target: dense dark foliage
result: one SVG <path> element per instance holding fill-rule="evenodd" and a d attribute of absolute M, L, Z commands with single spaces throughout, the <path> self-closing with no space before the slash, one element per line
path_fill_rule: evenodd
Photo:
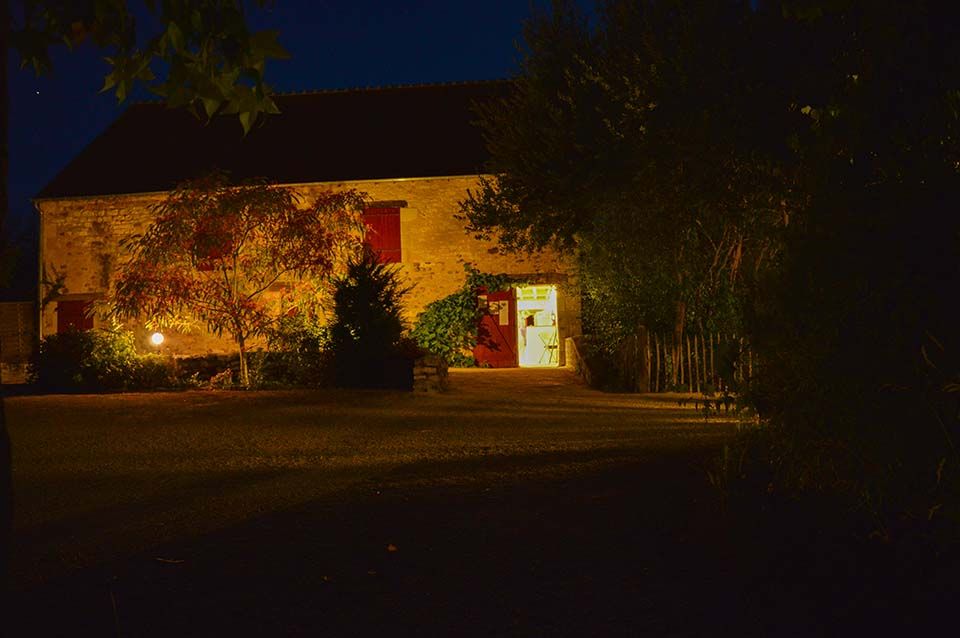
<path fill-rule="evenodd" d="M 330 352 L 330 330 L 307 312 L 282 318 L 268 337 L 268 351 L 254 353 L 251 363 L 254 386 L 323 386 L 332 384 L 332 364 Z"/>
<path fill-rule="evenodd" d="M 796 450 L 775 467 L 789 484 L 846 490 L 873 518 L 884 537 L 894 534 L 895 520 L 909 519 L 914 532 L 960 524 L 960 455 L 955 445 L 960 434 L 960 417 L 955 410 L 960 369 L 960 306 L 952 298 L 960 286 L 960 110 L 960 15 L 950 3 L 918 2 L 895 3 L 848 2 L 797 15 L 783 26 L 790 40 L 818 52 L 799 69 L 811 87 L 801 111 L 808 119 L 796 132 L 795 142 L 805 203 L 785 236 L 782 266 L 764 279 L 747 316 L 753 343 L 765 362 L 754 388 L 753 401 L 776 427 L 779 447 Z"/>
<path fill-rule="evenodd" d="M 960 18 L 955 3 L 927 0 L 891 3 L 866 0 L 728 2 L 611 0 L 598 3 L 597 20 L 592 26 L 564 1 L 531 22 L 526 33 L 527 49 L 513 96 L 481 112 L 495 175 L 464 201 L 461 212 L 475 234 L 497 236 L 506 248 L 535 249 L 548 245 L 577 252 L 586 324 L 599 348 L 610 351 L 638 324 L 679 334 L 690 328 L 743 331 L 760 362 L 745 397 L 768 426 L 745 442 L 748 462 L 724 465 L 735 478 L 754 471 L 757 485 L 781 493 L 838 494 L 855 518 L 886 539 L 905 528 L 918 535 L 960 529 L 960 419 L 956 409 L 960 380 L 959 306 L 953 298 L 960 287 L 960 46 Z"/>
<path fill-rule="evenodd" d="M 535 18 L 525 31 L 529 50 L 512 96 L 480 112 L 493 157 L 489 169 L 495 175 L 463 202 L 462 213 L 473 231 L 482 235 L 495 234 L 506 248 L 534 250 L 549 245 L 578 252 L 584 318 L 600 345 L 610 351 L 640 323 L 656 330 L 738 330 L 742 302 L 757 274 L 776 258 L 778 229 L 785 225 L 791 175 L 779 161 L 788 151 L 785 129 L 793 115 L 785 108 L 770 109 L 771 100 L 784 107 L 777 85 L 753 81 L 755 41 L 769 37 L 753 19 L 748 3 L 686 2 L 605 2 L 598 9 L 599 27 L 591 30 L 572 8 L 559 2 L 552 15 Z"/>
<path fill-rule="evenodd" d="M 345 273 L 334 280 L 334 302 L 333 319 L 329 327 L 330 340 L 337 385 L 349 387 L 398 387 L 408 389 L 412 386 L 412 359 L 403 355 L 401 349 L 404 324 L 402 317 L 402 300 L 409 289 L 402 284 L 396 268 L 380 262 L 376 253 L 366 248 L 362 253 L 350 259 Z"/>

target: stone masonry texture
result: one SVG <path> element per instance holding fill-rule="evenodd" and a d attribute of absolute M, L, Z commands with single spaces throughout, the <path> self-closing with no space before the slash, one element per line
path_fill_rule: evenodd
<path fill-rule="evenodd" d="M 412 289 L 406 300 L 405 319 L 411 324 L 428 303 L 456 291 L 463 284 L 466 262 L 483 272 L 511 274 L 533 283 L 559 283 L 558 307 L 559 341 L 580 333 L 579 299 L 568 260 L 548 251 L 535 255 L 500 254 L 494 242 L 479 240 L 465 232 L 462 224 L 455 216 L 468 190 L 477 186 L 477 177 L 430 178 L 296 185 L 292 186 L 306 202 L 325 190 L 356 189 L 367 194 L 371 202 L 407 203 L 401 210 L 401 276 Z M 127 258 L 120 242 L 131 235 L 144 232 L 152 220 L 151 206 L 162 200 L 163 193 L 38 200 L 41 217 L 41 258 L 48 280 L 58 273 L 65 276 L 62 299 L 107 300 L 119 265 Z M 178 355 L 233 352 L 235 348 L 230 338 L 216 338 L 200 327 L 188 333 L 165 333 L 164 353 Z M 50 303 L 42 312 L 41 335 L 56 333 L 56 303 Z M 146 352 L 148 334 L 141 322 L 129 323 Z M 104 325 L 99 316 L 94 325 Z"/>

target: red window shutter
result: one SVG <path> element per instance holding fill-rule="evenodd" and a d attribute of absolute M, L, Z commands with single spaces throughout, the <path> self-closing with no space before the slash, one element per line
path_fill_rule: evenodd
<path fill-rule="evenodd" d="M 57 314 L 57 333 L 63 333 L 73 329 L 83 331 L 93 329 L 93 317 L 88 315 L 88 310 L 92 303 L 88 301 L 66 300 L 68 301 L 58 301 L 56 310 Z"/>
<path fill-rule="evenodd" d="M 402 262 L 401 253 L 400 208 L 369 208 L 364 213 L 364 222 L 366 226 L 365 243 L 375 252 L 379 254 L 380 263 L 398 263 Z"/>

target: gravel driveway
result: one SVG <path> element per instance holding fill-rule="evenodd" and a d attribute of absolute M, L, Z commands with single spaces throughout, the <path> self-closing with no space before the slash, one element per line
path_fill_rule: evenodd
<path fill-rule="evenodd" d="M 12 580 L 24 610 L 65 606 L 64 615 L 81 614 L 91 636 L 107 628 L 125 635 L 185 635 L 229 627 L 288 634 L 379 632 L 392 623 L 418 633 L 457 629 L 457 633 L 523 633 L 548 621 L 557 628 L 615 626 L 660 596 L 642 595 L 622 610 L 614 596 L 590 603 L 610 616 L 586 621 L 570 601 L 633 586 L 639 569 L 667 569 L 664 538 L 695 546 L 682 532 L 710 519 L 710 507 L 690 504 L 707 492 L 704 469 L 735 425 L 677 407 L 676 397 L 609 394 L 586 389 L 567 369 L 452 370 L 450 392 L 441 395 L 348 391 L 209 392 L 17 397 L 6 400 L 14 453 L 17 539 Z M 646 568 L 637 564 L 633 543 L 645 544 Z M 64 614 L 46 614 L 53 633 Z M 648 625 L 665 615 L 642 611 Z"/>

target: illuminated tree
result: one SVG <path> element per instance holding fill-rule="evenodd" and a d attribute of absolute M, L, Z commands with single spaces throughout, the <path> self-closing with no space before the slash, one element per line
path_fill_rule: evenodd
<path fill-rule="evenodd" d="M 328 292 L 326 287 L 336 268 L 359 249 L 362 226 L 359 215 L 365 195 L 353 190 L 323 193 L 306 207 L 292 190 L 258 181 L 233 186 L 222 172 L 207 177 L 182 183 L 154 208 L 155 220 L 144 234 L 131 237 L 124 243 L 131 257 L 121 268 L 112 298 L 112 313 L 120 319 L 141 318 L 150 329 L 187 328 L 199 322 L 215 335 L 230 334 L 239 349 L 241 382 L 248 385 L 247 350 L 251 338 L 267 336 L 283 315 L 293 312 L 317 313 Z"/>

